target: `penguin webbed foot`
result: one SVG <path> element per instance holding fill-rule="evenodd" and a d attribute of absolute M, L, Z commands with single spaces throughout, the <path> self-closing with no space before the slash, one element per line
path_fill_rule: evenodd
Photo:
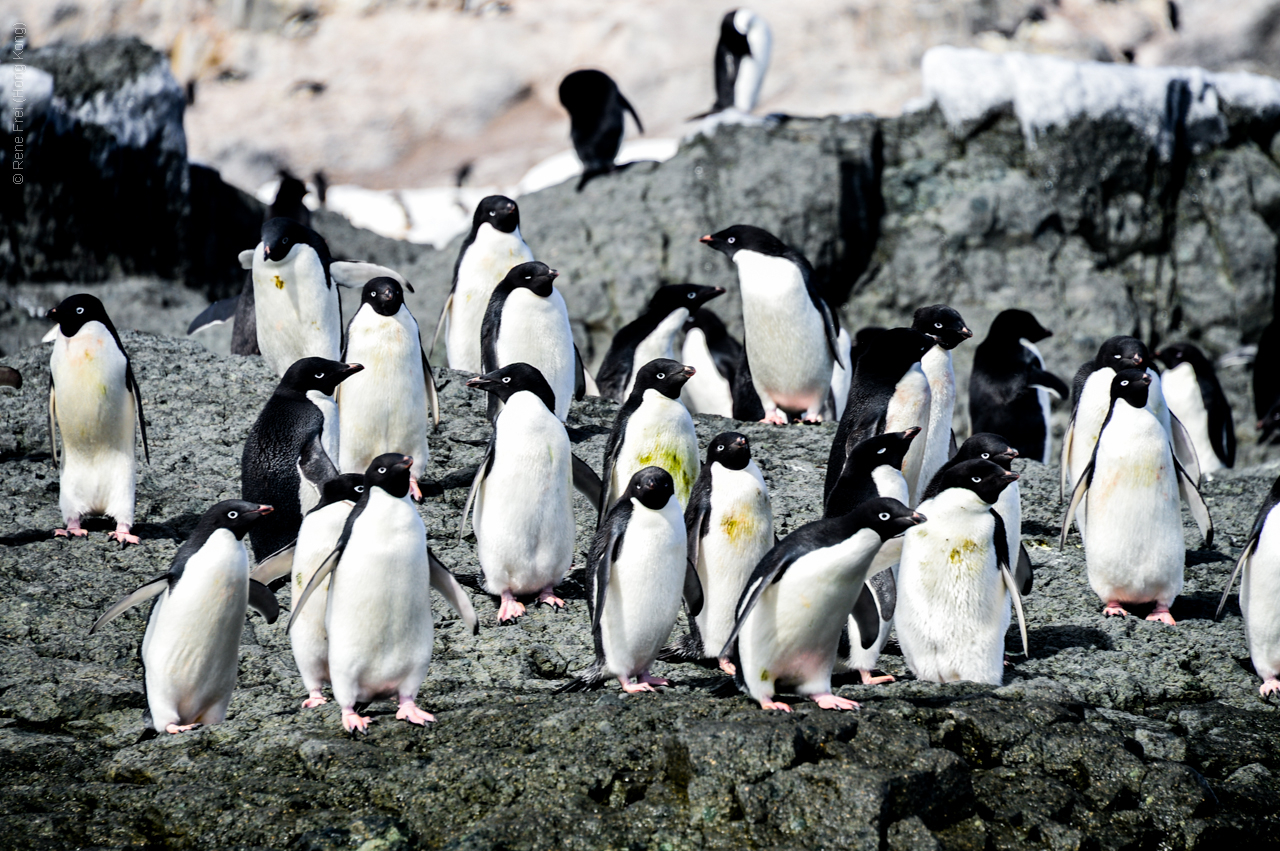
<path fill-rule="evenodd" d="M 810 695 L 810 697 L 821 709 L 828 710 L 857 710 L 861 708 L 858 702 L 844 698 L 831 693 L 820 694 Z"/>
<path fill-rule="evenodd" d="M 436 721 L 433 714 L 424 711 L 417 707 L 412 698 L 401 697 L 396 716 L 396 720 L 406 720 L 414 724 L 425 727 L 427 723 Z"/>
<path fill-rule="evenodd" d="M 767 412 L 761 422 L 764 423 L 778 425 L 788 425 L 788 418 L 786 413 L 779 409 L 774 409 L 773 411 Z"/>
<path fill-rule="evenodd" d="M 359 732 L 366 734 L 371 718 L 367 716 L 361 716 L 352 708 L 344 708 L 342 711 L 342 723 L 345 731 L 349 733 Z"/>
<path fill-rule="evenodd" d="M 859 673 L 863 685 L 876 685 L 895 682 L 895 678 L 891 675 L 874 676 L 870 670 L 863 670 L 859 669 Z"/>
<path fill-rule="evenodd" d="M 720 670 L 730 676 L 735 676 L 736 672 L 736 667 L 732 661 L 727 657 L 723 657 L 718 660 Z"/>
<path fill-rule="evenodd" d="M 1273 678 L 1266 679 L 1260 687 L 1260 695 L 1265 698 L 1276 692 L 1280 692 L 1280 679 Z"/>
<path fill-rule="evenodd" d="M 1146 617 L 1147 621 L 1157 622 L 1172 626 L 1176 626 L 1176 622 L 1172 616 L 1167 606 L 1157 604 L 1156 608 Z"/>
<path fill-rule="evenodd" d="M 88 531 L 81 527 L 78 519 L 72 519 L 67 521 L 67 528 L 56 528 L 53 533 L 55 537 L 87 537 Z"/>
<path fill-rule="evenodd" d="M 670 681 L 665 678 L 654 676 L 646 669 L 641 672 L 637 678 L 637 682 L 652 686 L 661 686 L 666 687 L 671 685 Z"/>
<path fill-rule="evenodd" d="M 623 691 L 630 694 L 646 692 L 654 692 L 655 690 L 651 684 L 643 682 L 631 683 L 628 678 L 622 677 L 618 677 L 619 681 Z"/>
<path fill-rule="evenodd" d="M 793 711 L 790 705 L 780 701 L 775 701 L 771 697 L 759 699 L 760 705 L 763 710 L 777 710 L 789 713 Z"/>
<path fill-rule="evenodd" d="M 1108 617 L 1116 616 L 1125 617 L 1130 613 L 1117 601 L 1108 601 L 1105 605 L 1103 611 L 1103 616 Z"/>
<path fill-rule="evenodd" d="M 554 609 L 559 609 L 563 610 L 566 606 L 565 600 L 555 596 L 553 587 L 549 586 L 541 591 L 538 596 L 536 602 L 540 604 L 544 604 Z"/>
<path fill-rule="evenodd" d="M 498 624 L 513 623 L 526 613 L 526 607 L 516 599 L 514 594 L 508 590 L 504 590 L 501 596 L 501 603 L 497 614 Z"/>
<path fill-rule="evenodd" d="M 185 725 L 180 725 L 171 723 L 165 726 L 166 732 L 170 734 L 178 734 L 194 730 L 200 728 L 203 724 L 196 723 Z"/>
<path fill-rule="evenodd" d="M 301 703 L 301 708 L 306 709 L 314 708 L 325 704 L 329 701 L 321 692 L 319 688 L 311 691 L 308 698 Z"/>
<path fill-rule="evenodd" d="M 130 534 L 130 526 L 123 524 L 118 524 L 116 529 L 108 534 L 108 539 L 119 541 L 122 545 L 133 544 L 140 544 L 140 540 L 138 536 Z"/>

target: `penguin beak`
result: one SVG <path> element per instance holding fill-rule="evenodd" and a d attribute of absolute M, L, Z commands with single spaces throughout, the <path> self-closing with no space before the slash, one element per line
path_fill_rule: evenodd
<path fill-rule="evenodd" d="M 918 525 L 927 521 L 927 517 L 920 513 L 913 511 L 910 519 L 913 525 Z"/>
<path fill-rule="evenodd" d="M 356 363 L 350 363 L 345 365 L 345 366 L 341 373 L 343 379 L 347 378 L 363 370 L 364 369 L 363 365 Z"/>
<path fill-rule="evenodd" d="M 269 505 L 259 505 L 258 508 L 246 513 L 254 519 L 260 519 L 272 513 L 274 510 L 273 506 Z"/>
<path fill-rule="evenodd" d="M 904 433 L 905 439 L 909 441 L 914 439 L 922 431 L 922 427 L 913 427 L 908 429 Z"/>
<path fill-rule="evenodd" d="M 466 381 L 466 386 L 473 388 L 486 389 L 491 385 L 495 383 L 495 380 L 486 376 L 476 376 Z"/>
<path fill-rule="evenodd" d="M 747 444 L 747 440 L 745 436 L 740 436 L 734 439 L 731 445 L 735 448 L 744 448 Z"/>
<path fill-rule="evenodd" d="M 269 246 L 265 243 L 263 243 L 263 258 L 265 262 L 271 259 L 270 254 L 270 250 Z"/>
<path fill-rule="evenodd" d="M 57 307 L 51 309 L 46 313 L 46 318 L 53 321 L 58 321 L 57 312 Z"/>
<path fill-rule="evenodd" d="M 1011 460 L 1019 457 L 1019 452 L 1011 447 L 1003 453 L 1001 453 L 1001 457 L 1007 458 Z"/>
<path fill-rule="evenodd" d="M 967 339 L 973 337 L 973 332 L 965 326 L 961 328 L 959 333 L 961 334 L 963 338 Z"/>
<path fill-rule="evenodd" d="M 1021 476 L 1019 474 L 1011 471 L 1007 471 L 1003 473 L 1002 480 L 1007 483 L 1011 483 L 1018 480 Z"/>
<path fill-rule="evenodd" d="M 698 241 L 704 244 L 710 245 L 714 242 L 714 238 L 710 235 L 705 235 L 700 237 Z"/>
<path fill-rule="evenodd" d="M 1144 385 L 1150 385 L 1152 380 L 1150 375 L 1144 373 L 1139 380 Z"/>
<path fill-rule="evenodd" d="M 395 463 L 391 468 L 396 471 L 407 470 L 413 465 L 413 457 L 405 455 L 400 461 Z"/>
<path fill-rule="evenodd" d="M 682 371 L 683 375 L 687 378 L 693 377 L 696 373 L 696 369 L 692 366 L 684 366 Z"/>

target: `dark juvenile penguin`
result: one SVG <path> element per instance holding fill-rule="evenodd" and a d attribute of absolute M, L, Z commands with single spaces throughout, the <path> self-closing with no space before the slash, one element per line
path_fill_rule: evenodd
<path fill-rule="evenodd" d="M 1254 671 L 1264 680 L 1259 691 L 1264 698 L 1280 690 L 1280 618 L 1277 614 L 1280 610 L 1280 523 L 1273 516 L 1280 501 L 1280 479 L 1276 480 L 1262 504 L 1234 569 L 1223 592 L 1215 617 L 1221 617 L 1237 575 L 1241 575 L 1239 603 Z"/>
<path fill-rule="evenodd" d="M 1050 396 L 1063 400 L 1070 395 L 1070 390 L 1062 379 L 1046 371 L 1043 358 L 1035 344 L 1051 336 L 1052 332 L 1042 327 L 1032 314 L 1024 310 L 1010 309 L 999 313 L 991 324 L 987 337 L 976 348 L 969 387 L 969 412 L 973 433 L 992 433 L 1002 435 L 1018 452 L 1020 456 L 1046 465 L 1051 457 Z"/>
<path fill-rule="evenodd" d="M 621 402 L 625 400 L 633 388 L 637 373 L 642 366 L 656 358 L 675 359 L 675 338 L 690 318 L 702 305 L 724 293 L 724 288 L 687 284 L 661 285 L 651 298 L 645 310 L 638 318 L 624 326 L 616 333 L 597 373 L 597 383 L 601 395 Z"/>
<path fill-rule="evenodd" d="M 143 725 L 157 732 L 182 733 L 204 724 L 222 723 L 236 682 L 240 639 L 247 608 L 252 608 L 273 624 L 280 612 L 274 596 L 266 587 L 250 578 L 249 561 L 242 539 L 255 524 L 272 513 L 272 506 L 237 500 L 223 500 L 206 511 L 191 535 L 179 548 L 167 572 L 146 583 L 111 606 L 91 627 L 90 635 L 128 609 L 154 597 L 140 651 L 148 707 Z"/>
<path fill-rule="evenodd" d="M 643 125 L 635 109 L 608 75 L 598 70 L 579 70 L 568 74 L 559 85 L 559 100 L 569 114 L 571 121 L 571 136 L 577 155 L 583 166 L 583 173 L 576 190 L 580 192 L 592 178 L 615 170 L 614 162 L 621 144 L 625 119 L 624 111 L 630 112 L 640 132 L 644 132 Z"/>
<path fill-rule="evenodd" d="M 844 515 L 863 502 L 878 497 L 890 497 L 906 502 L 900 495 L 906 486 L 901 470 L 905 458 L 913 442 L 924 429 L 916 426 L 901 432 L 885 433 L 854 442 L 847 446 L 842 470 L 835 485 L 825 500 L 824 517 L 832 517 Z"/>
<path fill-rule="evenodd" d="M 972 336 L 959 313 L 947 305 L 936 304 L 919 308 L 915 311 L 912 327 L 933 340 L 935 344 L 922 356 L 921 365 L 930 386 L 929 420 L 922 438 L 924 446 L 920 470 L 915 481 L 908 480 L 914 502 L 918 502 L 919 496 L 949 456 L 953 443 L 952 423 L 956 390 L 951 350 Z"/>
<path fill-rule="evenodd" d="M 1255 414 L 1262 429 L 1262 423 L 1266 422 L 1268 413 L 1280 403 L 1280 323 L 1273 320 L 1263 331 L 1259 339 L 1253 363 L 1252 389 L 1254 398 Z M 1270 437 L 1271 429 L 1267 429 L 1267 437 Z"/>
<path fill-rule="evenodd" d="M 736 370 L 743 353 L 742 344 L 732 337 L 719 317 L 707 308 L 700 308 L 684 324 L 685 337 L 682 346 L 680 360 L 696 369 L 695 376 L 686 384 L 681 397 L 692 413 L 703 413 L 729 417 L 734 416 L 733 391 Z"/>
<path fill-rule="evenodd" d="M 80 523 L 85 516 L 106 515 L 114 519 L 117 527 L 107 536 L 122 543 L 139 543 L 138 537 L 130 532 L 134 520 L 136 460 L 135 429 L 140 433 L 144 457 L 150 462 L 140 390 L 128 356 L 102 303 L 90 294 L 71 295 L 46 315 L 57 323 L 50 363 L 49 434 L 53 460 L 59 467 L 59 505 L 66 527 L 54 530 L 54 536 L 87 536 Z M 62 437 L 62 456 L 58 453 L 58 432 Z"/>
<path fill-rule="evenodd" d="M 709 114 L 720 113 L 730 109 L 749 114 L 754 110 L 762 83 L 769 64 L 771 45 L 771 33 L 767 22 L 753 11 L 744 8 L 729 11 L 722 19 L 714 60 L 716 100 Z"/>
<path fill-rule="evenodd" d="M 1216 376 L 1213 365 L 1199 348 L 1190 343 L 1178 343 L 1166 347 L 1155 355 L 1167 367 L 1161 377 L 1162 389 L 1171 414 L 1185 426 L 1195 448 L 1201 471 L 1206 474 L 1234 466 L 1236 443 L 1233 418 L 1230 406 Z"/>
<path fill-rule="evenodd" d="M 340 383 L 364 368 L 359 364 L 349 364 L 317 358 L 302 358 L 289 368 L 248 433 L 241 459 L 242 498 L 275 506 L 270 520 L 255 525 L 249 533 L 255 557 L 260 561 L 292 544 L 296 540 L 303 515 L 319 502 L 321 485 L 339 474 L 333 459 L 339 457 L 338 410 L 332 394 Z"/>

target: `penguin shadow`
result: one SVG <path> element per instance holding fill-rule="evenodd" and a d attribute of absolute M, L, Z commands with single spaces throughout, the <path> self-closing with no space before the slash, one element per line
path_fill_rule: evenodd
<path fill-rule="evenodd" d="M 1170 610 L 1175 621 L 1179 623 L 1185 620 L 1197 620 L 1214 621 L 1221 595 L 1221 591 L 1207 590 L 1200 592 L 1183 593 L 1176 598 Z M 1154 608 L 1154 604 L 1128 607 L 1132 615 L 1145 617 Z M 1233 595 L 1228 602 L 1228 606 L 1224 611 L 1224 615 L 1230 611 L 1239 612 L 1238 595 Z"/>
<path fill-rule="evenodd" d="M 1024 538 L 1040 538 L 1052 540 L 1055 544 L 1061 532 L 1061 526 L 1047 524 L 1043 522 L 1028 519 L 1024 516 L 1021 529 Z"/>
<path fill-rule="evenodd" d="M 1092 650 L 1113 650 L 1113 644 L 1109 636 L 1100 629 L 1075 625 L 1055 625 L 1031 628 L 1027 631 L 1032 659 L 1044 659 L 1051 658 L 1064 650 L 1071 648 L 1080 648 Z M 1012 657 L 1015 662 L 1020 658 L 1021 645 L 1019 640 L 1010 645 L 1010 652 L 1018 652 L 1018 656 Z M 1149 608 L 1155 608 L 1153 603 Z"/>
<path fill-rule="evenodd" d="M 584 424 L 580 426 L 566 426 L 566 431 L 572 444 L 579 444 L 590 440 L 592 437 L 601 435 L 606 436 L 610 433 L 610 429 L 601 425 L 589 424 Z"/>
<path fill-rule="evenodd" d="M 131 532 L 139 537 L 142 542 L 169 539 L 179 543 L 185 540 L 195 528 L 201 515 L 188 512 L 160 523 L 135 523 L 131 528 Z M 22 546 L 54 539 L 52 528 L 26 528 L 4 536 L 0 536 L 0 546 Z M 90 517 L 83 520 L 83 528 L 90 533 L 109 533 L 117 527 L 115 521 L 107 517 Z"/>

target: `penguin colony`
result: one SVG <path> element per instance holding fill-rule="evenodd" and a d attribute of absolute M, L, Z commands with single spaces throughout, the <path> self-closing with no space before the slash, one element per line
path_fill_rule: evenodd
<path fill-rule="evenodd" d="M 1052 335 L 1026 310 L 1005 310 L 977 349 L 970 384 L 971 437 L 958 446 L 951 428 L 956 391 L 951 351 L 974 335 L 958 312 L 945 304 L 921 305 L 902 328 L 841 329 L 802 253 L 762 228 L 738 223 L 699 239 L 736 267 L 743 307 L 741 343 L 706 306 L 725 290 L 691 283 L 659 286 L 641 316 L 618 331 L 596 377 L 586 373 L 556 276 L 523 241 L 516 202 L 493 195 L 478 204 L 430 347 L 403 299 L 411 284 L 391 268 L 331 258 L 323 237 L 298 220 L 277 216 L 264 223 L 259 245 L 240 254 L 249 278 L 242 295 L 207 309 L 191 326 L 237 318 L 239 344 L 260 353 L 281 378 L 244 444 L 240 498 L 208 508 L 168 570 L 107 608 L 91 632 L 143 601 L 153 601 L 142 646 L 149 731 L 178 733 L 223 720 L 234 687 L 240 631 L 249 608 L 275 622 L 278 588 L 290 586 L 289 636 L 310 709 L 335 699 L 346 731 L 365 732 L 370 701 L 395 700 L 398 718 L 421 726 L 435 719 L 415 702 L 430 667 L 433 639 L 430 588 L 438 589 L 473 632 L 480 628 L 469 596 L 433 554 L 417 503 L 432 432 L 442 419 L 428 353 L 443 332 L 449 367 L 477 373 L 466 385 L 486 395 L 492 432 L 466 501 L 485 591 L 499 599 L 498 624 L 514 622 L 534 603 L 563 608 L 555 589 L 574 563 L 573 489 L 583 493 L 596 509 L 597 530 L 584 562 L 595 661 L 560 690 L 595 688 L 614 678 L 627 693 L 669 685 L 650 670 L 656 660 L 717 665 L 766 710 L 792 711 L 779 693 L 804 695 L 826 710 L 858 708 L 832 691 L 832 673 L 856 671 L 867 685 L 893 680 L 874 673 L 880 650 L 894 631 L 909 667 L 920 680 L 1001 682 L 1013 616 L 1028 652 L 1022 598 L 1033 591 L 1033 566 L 1023 545 L 1015 458 L 1047 463 L 1051 455 L 1050 400 L 1072 397 L 1072 414 L 1062 447 L 1064 544 L 1073 521 L 1080 529 L 1090 584 L 1109 617 L 1151 605 L 1147 620 L 1175 625 L 1169 607 L 1183 587 L 1183 502 L 1210 543 L 1213 523 L 1198 490 L 1203 476 L 1234 464 L 1234 426 L 1209 361 L 1190 343 L 1162 349 L 1163 377 L 1141 340 L 1114 336 L 1076 373 L 1073 388 L 1047 370 L 1036 344 Z M 83 517 L 102 514 L 116 520 L 113 540 L 134 545 L 135 431 L 149 460 L 142 392 L 119 336 L 97 298 L 76 294 L 52 309 L 50 424 L 66 537 L 84 537 Z M 777 424 L 839 421 L 827 465 L 823 516 L 777 539 L 767 486 L 744 435 L 727 430 L 699 448 L 690 411 Z M 1263 695 L 1280 687 L 1280 536 L 1278 481 L 1264 503 L 1221 602 L 1241 576 L 1240 604 Z M 613 170 L 629 102 L 602 71 L 578 71 L 560 86 L 586 182 Z M 762 18 L 738 9 L 725 15 L 716 55 L 717 114 L 751 112 L 768 62 L 770 37 Z M 589 392 L 621 402 L 598 473 L 573 454 L 565 425 L 571 404 Z M 340 286 L 360 288 L 360 307 L 341 325 Z M 683 606 L 689 632 L 672 636 Z"/>

